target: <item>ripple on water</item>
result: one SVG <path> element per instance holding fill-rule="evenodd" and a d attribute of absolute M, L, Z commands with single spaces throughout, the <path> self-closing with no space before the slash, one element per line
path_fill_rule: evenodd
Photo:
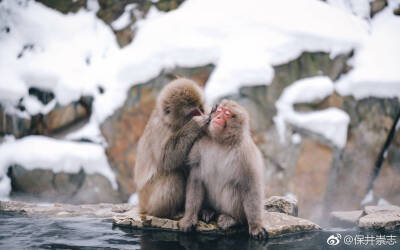
<path fill-rule="evenodd" d="M 196 234 L 187 234 L 157 230 L 143 230 L 115 227 L 108 220 L 81 217 L 57 219 L 23 217 L 14 213 L 8 213 L 0 212 L 0 249 L 116 249 L 137 249 L 150 250 L 166 249 L 170 250 L 179 249 L 226 249 L 230 250 L 257 249 L 279 250 L 288 249 L 333 249 L 337 250 L 342 249 L 400 249 L 400 230 L 389 233 L 396 237 L 397 241 L 395 245 L 375 246 L 377 245 L 347 246 L 342 242 L 335 246 L 326 245 L 328 237 L 335 233 L 354 236 L 363 232 L 352 231 L 326 231 L 294 235 L 262 241 L 250 240 L 247 235 L 222 236 L 218 235 Z M 371 232 L 364 235 L 380 234 Z"/>

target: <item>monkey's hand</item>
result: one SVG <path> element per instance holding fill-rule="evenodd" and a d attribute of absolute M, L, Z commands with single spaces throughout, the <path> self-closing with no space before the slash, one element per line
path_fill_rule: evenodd
<path fill-rule="evenodd" d="M 196 116 L 192 118 L 197 124 L 198 126 L 204 130 L 205 130 L 210 122 L 211 119 L 209 118 L 212 116 L 208 115 L 203 115 L 199 116 Z"/>
<path fill-rule="evenodd" d="M 268 234 L 266 230 L 262 225 L 258 224 L 254 225 L 249 225 L 249 233 L 252 238 L 260 239 L 264 239 L 268 238 Z"/>
<path fill-rule="evenodd" d="M 217 222 L 218 225 L 221 229 L 226 230 L 236 225 L 237 225 L 237 221 L 233 218 L 231 216 L 224 214 L 220 214 L 222 215 L 219 215 Z"/>
<path fill-rule="evenodd" d="M 186 216 L 179 220 L 178 225 L 179 225 L 179 229 L 184 232 L 188 232 L 192 231 L 197 224 L 197 220 L 192 218 L 186 217 Z"/>
<path fill-rule="evenodd" d="M 208 223 L 214 219 L 215 219 L 216 215 L 216 212 L 213 210 L 209 209 L 205 209 L 203 208 L 200 212 L 200 216 L 201 220 L 202 220 L 207 223 Z"/>

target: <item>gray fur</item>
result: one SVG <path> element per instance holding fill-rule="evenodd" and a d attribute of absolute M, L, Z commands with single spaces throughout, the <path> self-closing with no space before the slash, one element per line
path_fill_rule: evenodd
<path fill-rule="evenodd" d="M 182 78 L 173 81 L 164 88 L 157 99 L 156 107 L 151 116 L 139 141 L 138 146 L 134 177 L 139 199 L 139 206 L 140 212 L 151 215 L 161 217 L 173 218 L 183 210 L 184 206 L 186 179 L 188 170 L 185 164 L 185 158 L 188 154 L 194 142 L 201 134 L 203 130 L 197 121 L 191 117 L 190 112 L 194 109 L 199 108 L 203 110 L 203 99 L 201 90 L 192 80 Z"/>
<path fill-rule="evenodd" d="M 203 137 L 196 142 L 189 155 L 189 163 L 191 167 L 190 177 L 187 186 L 185 216 L 180 222 L 180 226 L 183 231 L 188 231 L 197 223 L 197 219 L 201 206 L 208 206 L 215 210 L 220 216 L 219 220 L 221 228 L 234 225 L 238 223 L 243 224 L 247 223 L 249 227 L 249 232 L 252 236 L 262 238 L 266 237 L 266 232 L 262 225 L 262 202 L 264 195 L 263 171 L 264 167 L 260 152 L 250 136 L 248 115 L 246 110 L 233 101 L 223 100 L 220 105 L 230 108 L 234 116 L 227 123 L 226 129 L 219 133 L 213 132 L 213 124 L 208 125 L 208 135 Z"/>

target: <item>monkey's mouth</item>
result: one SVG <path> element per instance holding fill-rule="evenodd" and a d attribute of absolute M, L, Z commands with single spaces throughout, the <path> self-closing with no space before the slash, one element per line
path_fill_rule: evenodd
<path fill-rule="evenodd" d="M 225 126 L 225 122 L 222 120 L 215 119 L 212 121 L 214 125 L 221 129 L 223 129 Z"/>
<path fill-rule="evenodd" d="M 196 116 L 198 116 L 203 115 L 203 114 L 199 108 L 197 108 L 193 110 L 190 114 L 191 117 Z"/>

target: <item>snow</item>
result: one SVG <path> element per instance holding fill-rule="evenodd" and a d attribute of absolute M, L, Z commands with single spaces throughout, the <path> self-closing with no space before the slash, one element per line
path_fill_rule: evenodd
<path fill-rule="evenodd" d="M 290 1 L 268 1 L 254 0 L 246 2 L 245 6 L 226 0 L 215 1 L 209 0 L 194 0 L 184 2 L 179 9 L 146 21 L 139 26 L 139 31 L 132 45 L 125 50 L 125 56 L 133 59 L 121 76 L 125 78 L 132 78 L 138 69 L 138 62 L 144 79 L 149 75 L 155 75 L 163 68 L 178 66 L 197 66 L 213 63 L 216 67 L 207 83 L 205 91 L 207 100 L 211 102 L 224 95 L 236 92 L 242 85 L 269 84 L 274 76 L 272 66 L 284 63 L 297 57 L 304 51 L 321 51 L 330 52 L 332 56 L 340 53 L 349 51 L 360 43 L 366 34 L 365 23 L 353 16 L 319 1 L 306 0 Z M 149 69 L 144 66 L 149 64 L 153 66 Z M 224 9 L 223 16 L 220 9 Z"/>
<path fill-rule="evenodd" d="M 294 194 L 290 192 L 286 192 L 288 193 L 285 193 L 285 197 L 290 199 L 294 201 L 295 202 L 299 201 L 298 200 L 297 196 Z"/>
<path fill-rule="evenodd" d="M 322 136 L 341 149 L 345 146 L 347 139 L 347 131 L 350 118 L 344 111 L 336 108 L 329 108 L 324 110 L 305 113 L 301 113 L 294 110 L 293 105 L 297 103 L 306 103 L 320 100 L 332 94 L 334 89 L 333 83 L 328 77 L 318 76 L 317 77 L 307 78 L 296 81 L 286 88 L 284 90 L 280 97 L 276 102 L 277 114 L 274 119 L 282 144 L 284 141 L 285 125 L 288 123 L 315 133 Z"/>
<path fill-rule="evenodd" d="M 116 20 L 111 23 L 112 28 L 116 30 L 120 30 L 126 27 L 130 24 L 131 20 L 131 11 L 138 5 L 136 4 L 129 4 L 125 6 L 124 13 Z"/>
<path fill-rule="evenodd" d="M 360 17 L 365 19 L 369 19 L 370 13 L 370 2 L 372 2 L 372 0 L 327 0 L 327 3 L 333 6 L 343 10 Z"/>
<path fill-rule="evenodd" d="M 301 135 L 297 133 L 294 133 L 291 138 L 292 145 L 293 144 L 295 144 L 296 145 L 301 143 L 302 139 Z"/>
<path fill-rule="evenodd" d="M 9 166 L 17 164 L 23 166 L 26 170 L 39 169 L 49 169 L 56 173 L 62 172 L 71 173 L 78 173 L 82 168 L 88 174 L 93 174 L 97 173 L 107 177 L 115 190 L 117 186 L 116 178 L 107 161 L 104 149 L 102 146 L 90 143 L 73 142 L 54 139 L 43 136 L 27 136 L 22 139 L 16 140 L 9 140 L 0 145 L 0 196 L 10 191 L 9 179 L 7 176 L 7 170 Z"/>
<path fill-rule="evenodd" d="M 392 204 L 386 200 L 382 198 L 380 198 L 377 203 L 377 206 L 392 206 Z"/>
<path fill-rule="evenodd" d="M 138 205 L 139 201 L 138 198 L 138 194 L 136 193 L 134 193 L 129 197 L 128 202 L 129 204 Z"/>
<path fill-rule="evenodd" d="M 393 15 L 393 8 L 400 6 L 400 1 L 389 1 L 389 6 L 374 16 L 371 25 L 371 34 L 367 38 L 360 49 L 355 54 L 354 59 L 351 65 L 355 68 L 340 79 L 336 87 L 337 92 L 341 95 L 353 95 L 355 98 L 360 99 L 372 96 L 386 98 L 395 97 L 400 98 L 400 72 L 399 68 L 400 62 L 400 17 Z"/>
<path fill-rule="evenodd" d="M 373 201 L 374 197 L 374 194 L 372 189 L 370 190 L 369 191 L 363 199 L 360 204 L 362 206 L 367 204 Z"/>

